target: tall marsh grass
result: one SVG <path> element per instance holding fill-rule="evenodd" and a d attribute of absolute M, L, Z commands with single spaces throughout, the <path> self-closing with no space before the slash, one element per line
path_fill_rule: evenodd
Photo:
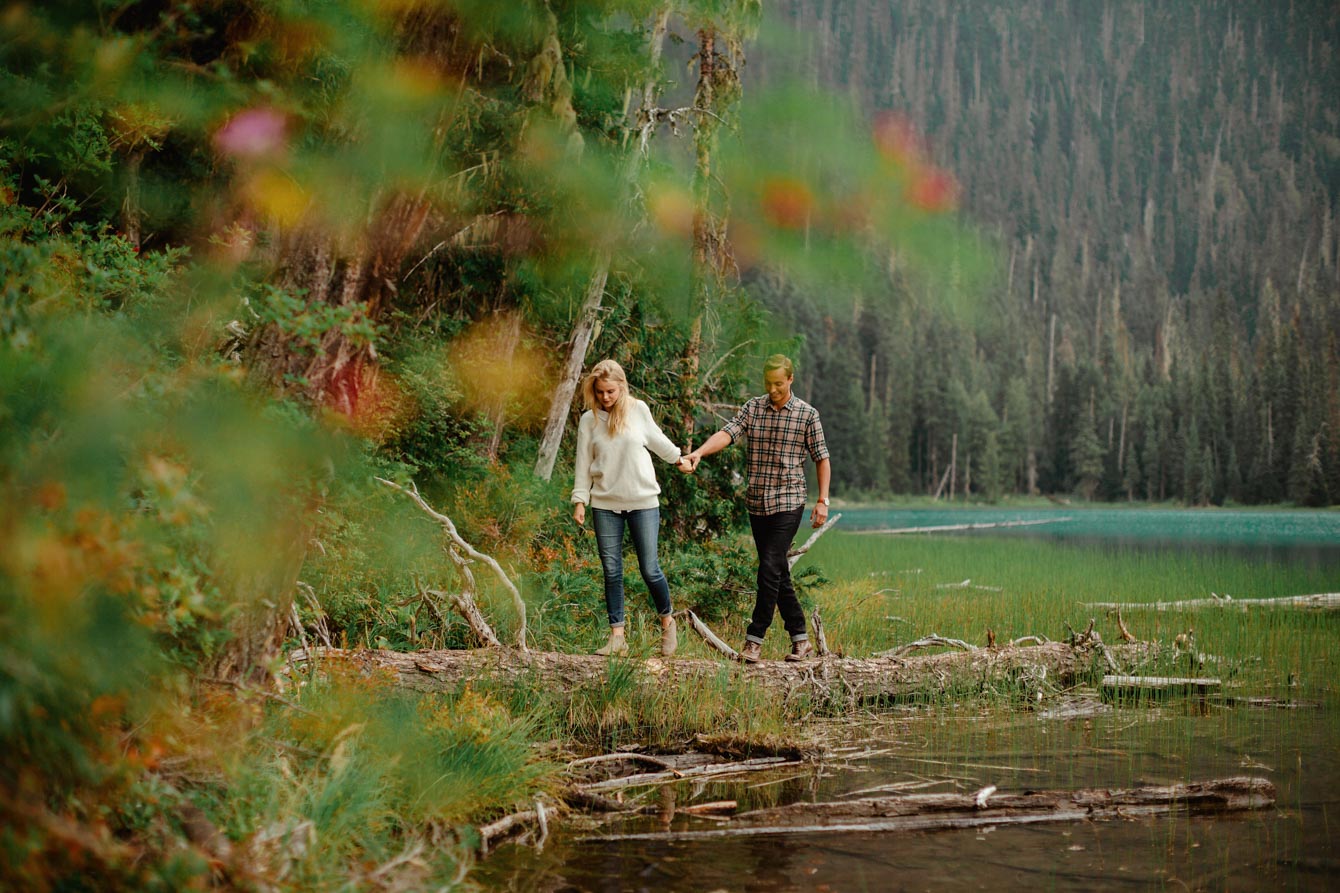
<path fill-rule="evenodd" d="M 724 663 L 719 674 L 706 682 L 649 685 L 643 677 L 641 660 L 612 660 L 604 677 L 592 685 L 569 689 L 556 688 L 533 676 L 479 683 L 479 690 L 517 714 L 527 717 L 536 739 L 552 739 L 595 750 L 621 750 L 634 745 L 655 750 L 678 750 L 692 744 L 700 736 L 731 739 L 739 750 L 747 751 L 753 746 L 767 748 L 796 738 L 794 719 L 806 708 L 801 703 L 783 704 L 776 697 L 753 686 L 738 684 L 736 668 Z"/>
<path fill-rule="evenodd" d="M 1340 565 L 1309 566 L 1281 560 L 1252 560 L 1225 552 L 1117 549 L 1012 538 L 969 536 L 890 536 L 838 533 L 821 540 L 808 556 L 834 582 L 816 595 L 830 648 L 850 656 L 865 656 L 934 633 L 984 646 L 990 628 L 999 644 L 1028 634 L 1063 640 L 1068 626 L 1081 631 L 1092 618 L 1107 643 L 1120 641 L 1116 616 L 1084 604 L 1095 602 L 1151 602 L 1209 598 L 1211 592 L 1241 598 L 1268 598 L 1340 590 Z M 1334 691 L 1339 651 L 1340 615 L 1292 610 L 1212 608 L 1199 610 L 1122 612 L 1125 624 L 1137 638 L 1172 644 L 1177 636 L 1191 632 L 1195 650 L 1221 661 L 1188 668 L 1204 675 L 1225 675 L 1259 689 L 1291 685 L 1316 694 Z"/>

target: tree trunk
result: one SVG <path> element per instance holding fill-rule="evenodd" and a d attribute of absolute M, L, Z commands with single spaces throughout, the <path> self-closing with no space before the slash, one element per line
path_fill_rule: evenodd
<path fill-rule="evenodd" d="M 693 237 L 693 276 L 689 338 L 684 352 L 682 383 L 683 390 L 682 425 L 688 447 L 692 448 L 695 429 L 695 406 L 701 357 L 703 320 L 709 306 L 714 282 L 716 225 L 710 206 L 713 149 L 715 144 L 716 124 L 714 117 L 716 66 L 715 29 L 708 27 L 699 30 L 698 79 L 694 99 L 695 153 Z"/>
<path fill-rule="evenodd" d="M 344 247 L 326 232 L 309 229 L 294 231 L 279 244 L 279 286 L 294 294 L 304 294 L 307 304 L 340 307 L 350 320 L 379 321 L 402 262 L 422 231 L 430 206 L 422 196 L 400 196 L 387 201 L 358 244 Z M 333 409 L 356 423 L 366 422 L 369 408 L 376 406 L 376 353 L 374 344 L 338 325 L 322 333 L 314 346 L 277 322 L 252 332 L 245 356 L 250 375 L 264 387 L 275 392 L 296 394 L 314 405 Z M 240 608 L 230 624 L 232 636 L 214 661 L 214 674 L 234 681 L 262 675 L 280 651 L 311 527 L 308 514 L 317 506 L 305 503 L 285 528 L 289 535 L 267 546 L 257 545 L 256 554 L 237 557 L 245 567 L 234 574 L 235 602 Z"/>
<path fill-rule="evenodd" d="M 551 478 L 567 420 L 589 349 L 594 337 L 612 258 L 609 248 L 599 250 L 578 316 L 560 378 L 551 398 L 534 471 L 537 477 L 546 480 Z M 640 108 L 636 117 L 636 129 L 630 130 L 638 139 L 627 149 L 624 176 L 631 189 L 646 153 L 650 135 L 655 126 L 656 77 L 652 74 L 643 86 Z M 658 68 L 668 24 L 669 6 L 659 12 L 649 40 L 649 62 L 653 72 Z"/>
<path fill-rule="evenodd" d="M 311 526 L 302 512 L 295 512 L 287 524 L 281 524 L 266 537 L 249 544 L 248 554 L 231 556 L 232 566 L 221 575 L 222 583 L 232 595 L 228 602 L 237 608 L 228 623 L 230 637 L 209 664 L 209 676 L 230 682 L 266 684 L 270 681 L 268 667 L 273 664 L 287 635 L 291 608 Z"/>
<path fill-rule="evenodd" d="M 341 245 L 327 232 L 304 228 L 290 234 L 280 243 L 278 285 L 293 294 L 302 293 L 309 305 L 327 304 L 347 312 L 349 321 L 379 321 L 405 256 L 422 232 L 430 208 L 423 196 L 402 196 L 387 201 L 357 245 Z M 368 340 L 351 336 L 346 328 L 338 325 L 324 332 L 314 349 L 279 323 L 260 327 L 252 336 L 247 358 L 252 375 L 274 390 L 296 394 L 317 405 L 324 405 L 354 419 L 374 395 L 376 347 Z"/>

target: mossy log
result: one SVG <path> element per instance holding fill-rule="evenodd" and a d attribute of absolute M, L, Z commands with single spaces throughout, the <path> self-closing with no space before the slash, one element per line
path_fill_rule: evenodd
<path fill-rule="evenodd" d="M 807 696 L 826 703 L 862 704 L 923 698 L 968 689 L 1026 690 L 1069 686 L 1085 676 L 1099 676 L 1096 650 L 1052 641 L 1034 646 L 1010 646 L 906 657 L 843 658 L 832 655 L 804 662 L 766 661 L 748 665 L 712 658 L 617 658 L 501 648 L 415 651 L 316 649 L 293 652 L 289 657 L 296 667 L 310 660 L 348 662 L 367 672 L 381 672 L 400 687 L 423 692 L 453 691 L 467 681 L 489 677 L 537 683 L 551 691 L 567 691 L 599 684 L 606 678 L 612 661 L 626 661 L 648 685 L 701 684 L 717 679 L 746 680 L 784 697 Z M 1133 660 L 1147 658 L 1152 645 L 1135 643 L 1110 648 L 1119 658 Z"/>

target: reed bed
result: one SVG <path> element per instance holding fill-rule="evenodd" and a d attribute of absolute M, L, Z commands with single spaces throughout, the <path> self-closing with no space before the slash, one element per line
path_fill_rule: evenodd
<path fill-rule="evenodd" d="M 820 566 L 832 583 L 812 596 L 820 610 L 831 649 L 849 656 L 866 656 L 933 633 L 983 646 L 991 629 L 998 644 L 1033 634 L 1063 640 L 1071 629 L 1083 630 L 1092 618 L 1107 643 L 1121 640 L 1115 613 L 1084 606 L 1094 602 L 1162 602 L 1219 596 L 1262 598 L 1340 591 L 1340 564 L 1309 566 L 1285 560 L 1252 560 L 1222 551 L 1157 550 L 1084 546 L 1018 538 L 974 536 L 890 536 L 838 533 L 823 539 L 806 558 Z M 1121 614 L 1126 626 L 1135 637 L 1171 645 L 1182 635 L 1185 648 L 1208 658 L 1191 668 L 1261 689 L 1287 688 L 1301 697 L 1333 693 L 1339 654 L 1340 616 L 1334 613 L 1275 609 L 1209 608 L 1160 612 L 1130 610 Z"/>

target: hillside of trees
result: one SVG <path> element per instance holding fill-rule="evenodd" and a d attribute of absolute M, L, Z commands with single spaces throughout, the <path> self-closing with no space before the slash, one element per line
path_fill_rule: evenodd
<path fill-rule="evenodd" d="M 994 246 L 994 273 L 962 300 L 946 302 L 897 274 L 842 315 L 833 313 L 822 289 L 797 289 L 778 277 L 758 277 L 749 290 L 807 338 L 802 360 L 807 387 L 836 437 L 835 474 L 843 493 L 958 493 L 993 499 L 1008 493 L 1072 494 L 1106 500 L 1174 500 L 1192 504 L 1292 502 L 1315 506 L 1340 501 L 1340 90 L 1340 13 L 1330 3 L 1136 2 L 1097 4 L 1060 0 L 859 2 L 786 0 L 769 6 L 775 20 L 808 35 L 784 51 L 756 53 L 749 78 L 761 84 L 796 72 L 855 100 L 873 121 L 953 173 L 961 217 L 983 230 Z"/>

